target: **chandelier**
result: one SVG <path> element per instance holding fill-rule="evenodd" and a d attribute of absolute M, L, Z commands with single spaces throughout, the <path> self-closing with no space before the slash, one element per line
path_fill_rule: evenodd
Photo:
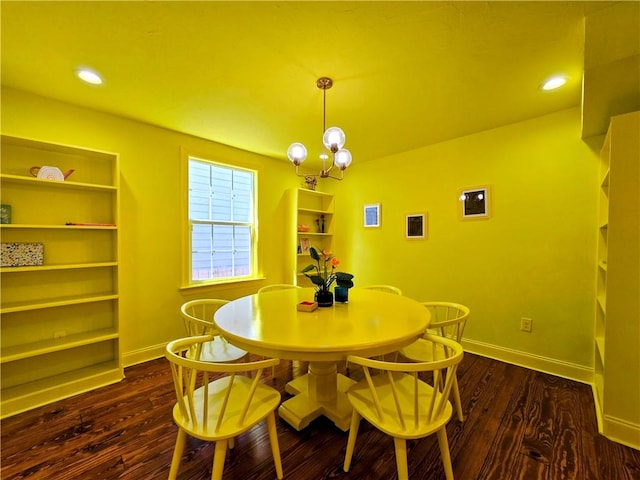
<path fill-rule="evenodd" d="M 349 150 L 343 148 L 346 138 L 343 130 L 338 127 L 334 127 L 326 128 L 326 90 L 330 89 L 333 85 L 332 79 L 327 77 L 320 77 L 316 83 L 317 87 L 323 91 L 323 135 L 322 139 L 324 147 L 320 156 L 322 163 L 322 169 L 318 174 L 300 173 L 298 168 L 305 160 L 307 156 L 307 148 L 301 143 L 294 143 L 290 145 L 287 151 L 287 156 L 296 168 L 296 175 L 300 176 L 311 177 L 330 178 L 341 181 L 344 177 L 344 170 L 352 163 L 352 157 Z M 330 173 L 335 166 L 340 172 L 340 177 L 330 175 Z M 327 162 L 331 157 L 331 164 L 327 167 Z"/>

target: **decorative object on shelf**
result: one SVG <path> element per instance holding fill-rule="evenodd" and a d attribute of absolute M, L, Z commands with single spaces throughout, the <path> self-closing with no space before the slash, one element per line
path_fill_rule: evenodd
<path fill-rule="evenodd" d="M 461 219 L 486 219 L 490 217 L 489 188 L 487 185 L 478 187 L 463 189 L 459 196 Z"/>
<path fill-rule="evenodd" d="M 42 243 L 32 243 L 26 242 L 24 243 L 2 243 L 0 251 L 1 265 L 3 267 L 39 266 L 43 265 L 44 253 L 44 247 Z"/>
<path fill-rule="evenodd" d="M 300 232 L 309 232 L 311 228 L 309 225 L 301 224 L 300 223 L 297 227 L 297 231 Z"/>
<path fill-rule="evenodd" d="M 376 204 L 372 204 L 364 205 L 364 213 L 363 211 L 364 219 L 364 227 L 380 227 L 380 203 Z"/>
<path fill-rule="evenodd" d="M 320 217 L 315 220 L 317 229 L 317 233 L 325 233 L 325 219 L 324 215 L 321 215 Z"/>
<path fill-rule="evenodd" d="M 300 239 L 300 253 L 309 253 L 310 251 L 310 239 L 305 237 Z"/>
<path fill-rule="evenodd" d="M 0 224 L 11 224 L 12 214 L 11 205 L 6 204 L 2 204 L 1 206 L 0 204 Z"/>
<path fill-rule="evenodd" d="M 326 91 L 332 87 L 333 83 L 332 79 L 327 77 L 321 77 L 316 81 L 316 86 L 323 91 L 323 142 L 324 148 L 320 156 L 322 163 L 322 169 L 319 174 L 299 173 L 299 167 L 305 160 L 307 156 L 307 149 L 303 144 L 297 142 L 290 145 L 287 151 L 287 155 L 289 159 L 294 165 L 298 176 L 311 177 L 330 178 L 341 181 L 344 177 L 344 170 L 351 164 L 352 156 L 349 150 L 343 148 L 346 138 L 343 130 L 338 127 L 334 127 L 326 128 Z M 340 177 L 329 175 L 334 166 L 340 170 Z M 326 163 L 331 153 L 331 163 L 327 169 Z"/>
<path fill-rule="evenodd" d="M 36 166 L 32 166 L 29 171 L 32 175 L 38 179 L 42 179 L 58 181 L 63 181 L 67 179 L 75 170 L 71 169 L 64 173 L 57 167 L 45 166 L 40 167 Z"/>
<path fill-rule="evenodd" d="M 310 190 L 315 190 L 317 183 L 317 179 L 313 176 L 308 175 L 306 176 L 305 177 L 305 183 L 306 187 Z"/>
<path fill-rule="evenodd" d="M 406 238 L 422 239 L 426 238 L 426 214 L 422 213 L 416 214 L 410 214 L 406 216 Z"/>
<path fill-rule="evenodd" d="M 66 222 L 65 225 L 68 226 L 90 227 L 115 227 L 116 225 L 117 224 L 109 223 L 84 223 Z"/>
<path fill-rule="evenodd" d="M 339 260 L 334 257 L 330 252 L 323 250 L 319 253 L 313 246 L 309 250 L 311 258 L 317 263 L 306 266 L 302 271 L 305 276 L 309 278 L 316 287 L 315 301 L 318 303 L 319 307 L 328 307 L 333 305 L 333 293 L 330 289 L 331 285 L 335 281 L 337 285 L 349 288 L 353 287 L 353 275 L 345 272 L 335 272 L 335 268 L 339 265 Z M 315 271 L 314 274 L 308 274 L 308 272 Z"/>

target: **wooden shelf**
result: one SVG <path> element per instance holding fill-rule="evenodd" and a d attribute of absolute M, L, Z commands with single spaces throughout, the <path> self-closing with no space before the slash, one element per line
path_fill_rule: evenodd
<path fill-rule="evenodd" d="M 65 224 L 58 225 L 36 224 L 4 224 L 0 225 L 0 229 L 53 229 L 76 230 L 116 230 L 118 226 L 114 225 L 63 225 Z"/>
<path fill-rule="evenodd" d="M 604 295 L 601 295 L 597 296 L 597 303 L 599 307 L 603 313 L 606 313 L 606 298 Z"/>
<path fill-rule="evenodd" d="M 334 214 L 332 212 L 325 210 L 313 209 L 307 208 L 300 208 L 297 210 L 301 213 L 304 213 L 321 215 L 325 215 L 329 216 Z"/>
<path fill-rule="evenodd" d="M 115 293 L 103 293 L 105 294 L 86 296 L 75 296 L 46 301 L 37 301 L 30 303 L 23 302 L 17 303 L 10 303 L 6 304 L 0 309 L 0 313 L 4 314 L 8 313 L 35 310 L 73 305 L 98 302 L 117 299 L 118 295 Z"/>
<path fill-rule="evenodd" d="M 0 180 L 6 184 L 16 184 L 31 185 L 40 188 L 61 188 L 87 190 L 106 191 L 116 191 L 117 187 L 110 185 L 102 185 L 86 183 L 81 183 L 70 181 L 58 181 L 44 180 L 33 177 L 29 177 L 17 175 L 5 174 L 0 174 Z"/>
<path fill-rule="evenodd" d="M 71 335 L 56 339 L 44 340 L 36 342 L 3 348 L 0 357 L 0 363 L 6 363 L 45 354 L 70 349 L 76 347 L 97 343 L 109 340 L 117 339 L 119 335 L 113 328 L 100 330 Z"/>
<path fill-rule="evenodd" d="M 595 311 L 594 394 L 599 431 L 609 439 L 640 449 L 640 405 L 637 400 L 640 390 L 640 326 L 637 320 L 640 316 L 637 298 L 639 290 L 640 266 L 638 255 L 640 248 L 638 234 L 640 212 L 637 200 L 640 193 L 638 159 L 640 155 L 640 111 L 613 117 L 600 154 L 599 231 L 597 238 L 597 290 Z"/>
<path fill-rule="evenodd" d="M 120 355 L 119 328 L 119 266 L 118 261 L 119 239 L 119 174 L 117 154 L 2 135 L 2 159 L 0 177 L 3 204 L 11 205 L 13 223 L 0 225 L 4 243 L 38 242 L 44 246 L 44 265 L 12 267 L 0 267 L 3 276 L 1 285 L 2 345 L 0 360 L 2 367 L 1 412 L 4 417 L 119 380 L 123 377 Z M 63 171 L 74 170 L 71 180 L 57 181 L 38 179 L 28 174 L 33 165 L 53 165 Z"/>
<path fill-rule="evenodd" d="M 0 273 L 5 274 L 5 273 L 28 272 L 59 270 L 67 270 L 91 268 L 97 268 L 114 267 L 118 266 L 118 262 L 97 262 L 95 263 L 89 263 L 67 264 L 32 266 L 10 267 L 0 267 Z"/>
<path fill-rule="evenodd" d="M 595 342 L 596 340 L 596 349 L 601 363 L 604 367 L 605 359 L 605 347 L 604 338 L 602 337 L 596 337 Z"/>
<path fill-rule="evenodd" d="M 285 268 L 289 278 L 288 282 L 298 284 L 305 276 L 299 272 L 311 261 L 308 253 L 297 253 L 301 238 L 309 238 L 314 248 L 332 250 L 334 233 L 333 228 L 335 206 L 333 195 L 327 193 L 298 188 L 287 190 L 288 218 L 287 222 L 288 228 L 286 245 Z M 324 233 L 317 232 L 316 221 L 322 214 L 324 218 Z M 299 225 L 310 225 L 313 230 L 304 232 L 296 230 Z"/>

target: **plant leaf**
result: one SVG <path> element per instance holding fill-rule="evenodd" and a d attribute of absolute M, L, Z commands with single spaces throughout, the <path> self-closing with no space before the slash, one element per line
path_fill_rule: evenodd
<path fill-rule="evenodd" d="M 310 280 L 316 285 L 320 286 L 324 285 L 324 280 L 321 276 L 317 275 L 307 275 Z"/>

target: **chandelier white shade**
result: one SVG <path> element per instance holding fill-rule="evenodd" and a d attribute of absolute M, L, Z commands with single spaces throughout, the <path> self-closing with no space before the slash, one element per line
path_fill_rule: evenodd
<path fill-rule="evenodd" d="M 323 135 L 322 142 L 326 150 L 321 153 L 319 157 L 323 162 L 322 170 L 318 174 L 306 173 L 300 173 L 299 167 L 307 157 L 307 149 L 302 143 L 296 142 L 291 144 L 287 151 L 287 156 L 296 168 L 296 174 L 299 176 L 309 176 L 313 177 L 330 178 L 338 180 L 342 180 L 344 170 L 352 163 L 352 156 L 349 150 L 343 148 L 346 141 L 346 136 L 342 129 L 338 127 L 334 127 L 326 128 L 326 90 L 332 87 L 333 81 L 327 77 L 322 77 L 316 81 L 317 87 L 323 91 Z M 330 173 L 334 166 L 340 170 L 340 177 L 332 176 Z M 331 164 L 327 167 L 326 163 L 331 157 Z"/>

